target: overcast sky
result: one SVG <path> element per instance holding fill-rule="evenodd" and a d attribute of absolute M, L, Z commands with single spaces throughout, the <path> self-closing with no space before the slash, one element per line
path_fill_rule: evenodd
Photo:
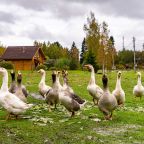
<path fill-rule="evenodd" d="M 106 21 L 108 24 L 110 31 L 109 35 L 113 35 L 115 40 L 115 44 L 118 50 L 122 49 L 122 37 L 125 36 L 125 47 L 131 49 L 132 49 L 132 37 L 135 36 L 136 38 L 136 49 L 142 49 L 142 45 L 144 42 L 144 0 L 0 0 L 0 42 L 6 46 L 13 45 L 33 45 L 33 40 L 44 41 L 49 41 L 51 42 L 58 41 L 65 47 L 70 48 L 74 40 L 78 48 L 81 48 L 82 41 L 85 36 L 83 29 L 83 25 L 87 22 L 87 18 L 90 14 L 90 11 L 94 12 L 95 16 L 99 23 Z"/>

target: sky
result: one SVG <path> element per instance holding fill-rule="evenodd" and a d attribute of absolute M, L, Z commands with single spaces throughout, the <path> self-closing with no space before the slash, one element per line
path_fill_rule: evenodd
<path fill-rule="evenodd" d="M 142 46 L 144 42 L 144 1 L 142 0 L 28 0 L 0 0 L 0 41 L 4 46 L 25 45 L 33 45 L 33 41 L 35 40 L 43 42 L 44 41 L 48 41 L 52 42 L 59 41 L 63 47 L 71 47 L 73 40 L 77 46 L 80 50 L 83 39 L 86 35 L 83 29 L 83 25 L 87 23 L 87 17 L 89 17 L 91 12 L 95 13 L 95 17 L 99 24 L 105 21 L 108 25 L 110 31 L 109 36 L 113 36 L 115 40 L 115 46 L 117 50 L 122 50 L 122 38 L 124 35 L 124 42 L 125 48 L 129 49 L 133 49 L 132 39 L 134 35 L 136 39 L 136 50 L 142 50 Z"/>

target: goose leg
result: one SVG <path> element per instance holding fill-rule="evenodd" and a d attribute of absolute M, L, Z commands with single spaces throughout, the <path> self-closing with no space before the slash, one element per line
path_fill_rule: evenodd
<path fill-rule="evenodd" d="M 74 110 L 71 115 L 71 117 L 74 117 L 75 114 Z"/>
<path fill-rule="evenodd" d="M 98 100 L 96 104 L 94 97 L 93 99 L 94 105 L 97 105 L 98 104 Z"/>
<path fill-rule="evenodd" d="M 51 112 L 51 104 L 49 102 L 48 107 L 48 111 Z"/>
<path fill-rule="evenodd" d="M 18 119 L 18 115 L 15 115 L 16 119 Z"/>
<path fill-rule="evenodd" d="M 9 120 L 11 114 L 9 112 L 6 117 L 6 121 Z"/>
<path fill-rule="evenodd" d="M 109 117 L 109 120 L 113 120 L 112 119 L 113 112 L 112 111 Z"/>
<path fill-rule="evenodd" d="M 56 110 L 57 108 L 56 103 L 53 105 L 55 105 L 54 109 Z"/>

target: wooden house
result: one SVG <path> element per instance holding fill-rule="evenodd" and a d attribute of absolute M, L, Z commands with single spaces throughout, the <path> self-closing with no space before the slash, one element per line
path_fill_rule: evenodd
<path fill-rule="evenodd" d="M 6 61 L 11 61 L 14 66 L 15 70 L 34 70 L 39 64 L 43 64 L 45 60 L 46 59 L 44 54 L 41 48 L 34 46 L 11 46 L 7 47 L 7 48 L 4 53 L 1 57 L 1 59 L 5 60 Z"/>

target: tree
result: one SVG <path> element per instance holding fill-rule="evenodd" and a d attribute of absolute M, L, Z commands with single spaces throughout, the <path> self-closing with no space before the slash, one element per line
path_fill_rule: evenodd
<path fill-rule="evenodd" d="M 98 64 L 102 66 L 103 73 L 104 73 L 108 66 L 108 62 L 109 50 L 108 44 L 109 38 L 108 33 L 109 35 L 108 24 L 105 22 L 103 22 L 101 28 L 100 43 L 100 48 L 98 50 L 99 55 L 98 56 Z"/>
<path fill-rule="evenodd" d="M 82 44 L 81 52 L 80 57 L 80 64 L 83 64 L 87 50 L 86 41 L 84 37 Z"/>
<path fill-rule="evenodd" d="M 95 16 L 93 12 L 91 12 L 90 15 L 91 16 L 87 18 L 87 24 L 84 25 L 84 30 L 86 34 L 86 42 L 88 50 L 91 50 L 95 55 L 96 56 L 97 56 L 99 47 L 100 33 L 100 26 L 97 21 L 96 22 Z"/>
<path fill-rule="evenodd" d="M 1 42 L 0 43 L 0 56 L 2 56 L 6 49 L 6 46 L 5 48 Z"/>
<path fill-rule="evenodd" d="M 86 55 L 86 58 L 85 63 L 93 65 L 93 66 L 95 70 L 95 72 L 97 72 L 99 67 L 98 66 L 96 61 L 96 57 L 94 53 L 93 54 L 92 50 L 89 50 Z"/>
<path fill-rule="evenodd" d="M 109 55 L 109 68 L 115 69 L 115 63 L 116 51 L 114 43 L 115 43 L 113 36 L 110 36 L 108 43 Z M 112 66 L 111 67 L 111 65 L 112 65 Z"/>
<path fill-rule="evenodd" d="M 78 69 L 79 65 L 79 51 L 75 44 L 75 42 L 73 42 L 70 50 L 70 55 L 71 59 L 70 64 L 70 69 L 74 70 L 77 69 Z"/>

